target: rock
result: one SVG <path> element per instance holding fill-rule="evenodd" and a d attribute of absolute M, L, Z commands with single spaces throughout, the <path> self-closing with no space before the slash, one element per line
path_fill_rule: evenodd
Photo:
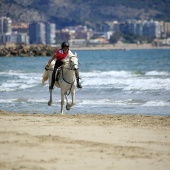
<path fill-rule="evenodd" d="M 10 47 L 0 46 L 0 56 L 52 56 L 54 53 L 56 49 L 57 48 L 45 45 L 29 45 L 31 46 L 25 45 L 19 45 L 15 47 Z"/>

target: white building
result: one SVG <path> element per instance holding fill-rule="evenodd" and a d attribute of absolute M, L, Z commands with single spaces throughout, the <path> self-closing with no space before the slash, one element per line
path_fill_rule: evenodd
<path fill-rule="evenodd" d="M 0 34 L 8 33 L 11 34 L 12 32 L 12 20 L 10 18 L 6 17 L 1 17 L 0 20 Z"/>
<path fill-rule="evenodd" d="M 46 44 L 50 44 L 51 45 L 56 43 L 56 25 L 53 23 L 46 23 Z"/>
<path fill-rule="evenodd" d="M 14 32 L 10 34 L 9 33 L 5 33 L 0 35 L 0 44 L 12 43 L 21 44 L 29 44 L 29 36 L 27 34 Z"/>
<path fill-rule="evenodd" d="M 161 24 L 157 21 L 148 21 L 144 23 L 143 28 L 143 35 L 151 37 L 160 38 L 161 34 Z"/>
<path fill-rule="evenodd" d="M 29 25 L 29 30 L 30 44 L 55 44 L 56 41 L 55 40 L 56 34 L 55 36 L 56 32 L 56 28 L 55 24 L 51 23 L 35 22 L 34 22 Z"/>

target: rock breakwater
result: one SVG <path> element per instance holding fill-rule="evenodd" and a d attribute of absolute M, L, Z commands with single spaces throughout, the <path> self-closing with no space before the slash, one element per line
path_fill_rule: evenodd
<path fill-rule="evenodd" d="M 45 45 L 23 45 L 7 46 L 1 45 L 0 48 L 0 54 L 1 58 L 2 56 L 6 57 L 15 56 L 52 56 L 54 53 L 56 49 L 56 47 L 53 47 Z"/>

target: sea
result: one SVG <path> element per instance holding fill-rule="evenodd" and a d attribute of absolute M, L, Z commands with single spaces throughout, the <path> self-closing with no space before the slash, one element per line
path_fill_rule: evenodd
<path fill-rule="evenodd" d="M 130 114 L 153 115 L 159 115 L 170 116 L 170 49 L 145 49 L 140 50 L 84 50 L 72 51 L 73 53 L 77 53 L 79 61 L 79 70 L 81 79 L 82 89 L 76 89 L 76 104 L 68 112 L 64 107 L 64 112 L 67 114 Z M 56 88 L 53 91 L 53 101 L 52 106 L 48 106 L 49 95 L 48 82 L 43 87 L 41 82 L 44 68 L 50 57 L 40 57 L 0 57 L 0 110 L 21 113 L 60 114 L 60 89 Z"/>

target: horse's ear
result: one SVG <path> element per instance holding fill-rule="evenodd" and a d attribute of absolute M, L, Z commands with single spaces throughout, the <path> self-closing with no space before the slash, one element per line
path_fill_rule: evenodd
<path fill-rule="evenodd" d="M 75 51 L 75 57 L 77 57 L 77 53 Z"/>

